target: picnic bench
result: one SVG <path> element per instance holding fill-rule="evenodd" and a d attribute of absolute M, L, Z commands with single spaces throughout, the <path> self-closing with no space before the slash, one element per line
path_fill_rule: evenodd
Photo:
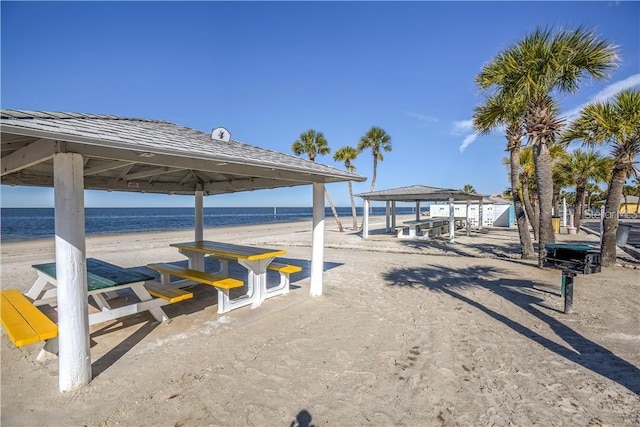
<path fill-rule="evenodd" d="M 57 324 L 50 319 L 17 289 L 8 289 L 1 292 L 1 303 L 0 310 L 2 326 L 10 339 L 16 347 L 20 347 L 38 342 L 56 338 L 58 334 Z"/>
<path fill-rule="evenodd" d="M 231 308 L 236 308 L 250 304 L 254 308 L 258 307 L 265 300 L 270 297 L 288 292 L 289 276 L 292 272 L 298 271 L 296 267 L 288 268 L 273 266 L 272 270 L 277 268 L 281 275 L 281 284 L 274 288 L 267 288 L 267 271 L 275 258 L 285 254 L 285 250 L 242 245 L 220 242 L 202 240 L 198 241 L 172 244 L 171 246 L 178 248 L 179 252 L 187 257 L 189 261 L 189 268 L 204 272 L 204 256 L 215 257 L 221 262 L 220 271 L 215 273 L 228 277 L 228 262 L 236 262 L 247 269 L 246 292 L 239 298 L 232 299 Z"/>
<path fill-rule="evenodd" d="M 191 292 L 180 289 L 175 289 L 153 281 L 153 276 L 133 270 L 127 269 L 92 258 L 86 258 L 87 295 L 95 301 L 98 311 L 88 314 L 89 325 L 147 311 L 158 321 L 165 321 L 169 320 L 161 306 L 166 305 L 194 297 Z M 45 341 L 45 345 L 36 359 L 40 360 L 50 354 L 58 354 L 58 327 L 55 321 L 46 316 L 39 308 L 46 304 L 57 305 L 57 286 L 56 263 L 33 264 L 38 278 L 26 294 L 16 289 L 6 289 L 1 292 L 1 300 L 0 315 L 3 329 L 15 346 L 20 347 L 38 342 Z M 136 296 L 139 301 L 134 301 L 113 308 L 110 300 L 118 297 L 118 291 L 130 289 Z"/>
<path fill-rule="evenodd" d="M 274 287 L 267 287 L 266 292 L 266 298 L 269 298 L 278 295 L 289 293 L 290 289 L 290 275 L 302 271 L 302 267 L 272 261 L 267 267 L 267 270 L 275 271 L 280 274 L 280 280 L 278 285 Z M 220 266 L 217 273 L 220 274 L 228 275 L 228 266 L 229 262 L 237 263 L 238 259 L 224 255 L 210 254 L 207 257 L 218 261 Z"/>
<path fill-rule="evenodd" d="M 448 225 L 448 220 L 431 219 L 425 219 L 404 221 L 402 225 L 395 228 L 396 232 L 398 238 L 408 238 L 413 239 L 418 238 L 427 240 L 431 237 L 440 235 L 445 231 Z"/>
<path fill-rule="evenodd" d="M 175 276 L 193 282 L 207 285 L 215 287 L 218 292 L 218 314 L 225 313 L 235 308 L 242 301 L 237 299 L 231 299 L 229 293 L 231 289 L 242 287 L 244 284 L 242 281 L 221 275 L 210 274 L 200 271 L 165 263 L 159 263 L 155 264 L 148 264 L 147 267 L 157 271 L 161 274 L 161 285 L 166 287 L 171 288 L 171 276 Z M 175 287 L 176 292 L 182 289 Z"/>
<path fill-rule="evenodd" d="M 166 321 L 169 319 L 161 307 L 168 304 L 177 302 L 194 297 L 191 292 L 183 290 L 178 291 L 162 284 L 154 282 L 154 276 L 134 270 L 124 268 L 93 258 L 86 258 L 87 274 L 87 294 L 93 298 L 99 311 L 88 315 L 90 325 L 142 312 L 149 311 L 157 321 Z M 32 265 L 38 275 L 37 280 L 25 295 L 32 300 L 35 306 L 56 303 L 57 293 L 56 264 L 52 263 Z M 134 302 L 113 308 L 108 300 L 118 297 L 118 291 L 129 289 L 135 294 L 139 301 Z"/>

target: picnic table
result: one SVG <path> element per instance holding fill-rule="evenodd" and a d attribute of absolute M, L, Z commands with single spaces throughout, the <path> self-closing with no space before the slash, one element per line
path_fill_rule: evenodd
<path fill-rule="evenodd" d="M 177 248 L 181 254 L 185 255 L 189 261 L 189 269 L 204 272 L 204 255 L 220 260 L 221 270 L 215 273 L 213 277 L 225 278 L 228 274 L 227 264 L 229 261 L 238 263 L 247 270 L 246 292 L 238 298 L 230 298 L 227 290 L 223 288 L 219 289 L 223 298 L 219 302 L 219 313 L 251 304 L 253 308 L 258 307 L 264 300 L 273 296 L 288 292 L 289 288 L 288 273 L 300 271 L 300 267 L 272 263 L 276 257 L 286 254 L 286 250 L 241 245 L 221 242 L 201 240 L 197 241 L 171 244 L 170 246 Z M 267 288 L 267 269 L 275 269 L 287 277 L 275 288 Z"/>
<path fill-rule="evenodd" d="M 442 219 L 436 219 L 428 218 L 430 219 L 411 220 L 403 222 L 404 226 L 396 227 L 397 235 L 398 238 L 416 238 L 420 237 L 425 239 L 429 239 L 429 232 L 433 230 L 435 234 L 440 234 L 442 227 L 444 227 L 448 224 L 448 220 Z"/>
<path fill-rule="evenodd" d="M 169 298 L 155 285 L 150 285 L 150 291 L 145 286 L 145 281 L 153 281 L 153 276 L 133 270 L 124 268 L 93 258 L 86 258 L 87 272 L 87 294 L 93 298 L 100 312 L 89 314 L 89 324 L 91 325 L 148 310 L 157 321 L 165 321 L 169 319 L 160 306 L 177 301 L 176 296 Z M 40 264 L 31 266 L 36 270 L 38 277 L 30 289 L 25 295 L 30 298 L 35 306 L 55 302 L 57 295 L 56 262 Z M 117 291 L 130 288 L 140 301 L 113 308 L 107 300 L 117 296 Z M 184 293 L 182 299 L 189 298 L 193 294 Z M 150 292 L 154 294 L 160 298 L 153 298 Z"/>

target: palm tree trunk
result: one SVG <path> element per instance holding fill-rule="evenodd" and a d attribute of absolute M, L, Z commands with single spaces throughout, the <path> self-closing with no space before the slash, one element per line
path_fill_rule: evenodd
<path fill-rule="evenodd" d="M 340 221 L 336 210 L 333 202 L 326 187 L 325 188 L 324 192 L 327 200 L 329 204 L 333 214 L 335 218 L 340 232 L 344 231 L 343 227 Z"/>
<path fill-rule="evenodd" d="M 348 180 L 348 187 L 350 198 L 351 206 L 353 221 L 353 229 L 354 231 L 358 230 L 357 212 L 352 188 L 352 182 Z"/>
<path fill-rule="evenodd" d="M 576 188 L 576 201 L 574 207 L 574 226 L 578 234 L 580 231 L 580 225 L 583 214 L 585 197 L 586 197 L 585 190 L 586 187 L 579 185 Z"/>
<path fill-rule="evenodd" d="M 528 186 L 525 182 L 522 185 L 522 197 L 526 213 L 530 223 L 533 229 L 534 235 L 534 239 L 538 242 L 539 234 L 539 224 L 537 220 L 537 215 L 536 215 L 532 204 Z"/>
<path fill-rule="evenodd" d="M 538 261 L 539 268 L 543 266 L 544 257 L 546 256 L 545 243 L 554 243 L 555 239 L 552 222 L 553 183 L 551 168 L 551 158 L 549 148 L 546 143 L 542 141 L 538 141 L 534 148 L 535 173 L 539 200 L 540 212 L 539 222 L 540 226 L 539 232 Z"/>
<path fill-rule="evenodd" d="M 519 191 L 519 184 L 520 148 L 519 145 L 510 150 L 510 170 L 511 186 L 515 211 L 516 218 L 521 246 L 521 257 L 524 259 L 532 259 L 535 257 L 535 253 L 531 239 L 522 202 Z"/>
<path fill-rule="evenodd" d="M 603 220 L 603 231 L 601 247 L 602 265 L 606 267 L 614 265 L 616 261 L 616 236 L 618 225 L 618 220 L 623 187 L 626 180 L 626 173 L 622 168 L 614 166 L 613 172 L 605 205 L 605 216 Z"/>
<path fill-rule="evenodd" d="M 373 192 L 374 190 L 375 185 L 376 181 L 377 165 L 377 156 L 374 154 L 373 172 L 371 184 L 370 188 L 370 192 Z"/>

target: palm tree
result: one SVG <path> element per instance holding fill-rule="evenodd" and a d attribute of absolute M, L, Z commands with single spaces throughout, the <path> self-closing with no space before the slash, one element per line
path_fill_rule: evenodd
<path fill-rule="evenodd" d="M 636 89 L 627 89 L 616 94 L 612 101 L 591 103 L 582 109 L 578 118 L 573 121 L 563 136 L 563 141 L 568 142 L 581 139 L 586 145 L 606 144 L 611 146 L 611 154 L 614 160 L 605 206 L 605 217 L 603 221 L 603 231 L 601 249 L 603 266 L 610 266 L 614 264 L 616 259 L 616 234 L 618 226 L 618 218 L 623 187 L 627 178 L 638 171 L 635 158 L 640 154 L 640 91 Z"/>
<path fill-rule="evenodd" d="M 471 194 L 478 194 L 473 186 L 474 185 L 469 184 L 465 184 L 463 188 L 463 191 Z"/>
<path fill-rule="evenodd" d="M 585 189 L 587 200 L 587 209 L 588 209 L 590 213 L 592 209 L 592 197 L 595 195 L 599 194 L 601 191 L 600 187 L 595 183 L 591 182 L 588 182 L 586 187 Z"/>
<path fill-rule="evenodd" d="M 519 100 L 526 105 L 524 120 L 525 133 L 534 148 L 535 173 L 540 203 L 540 224 L 539 265 L 542 266 L 545 254 L 544 244 L 555 241 L 551 219 L 553 196 L 553 186 L 549 146 L 554 144 L 563 122 L 558 116 L 558 106 L 552 95 L 556 93 L 573 93 L 577 91 L 581 80 L 588 76 L 598 79 L 605 79 L 616 64 L 617 56 L 614 46 L 597 38 L 594 34 L 582 28 L 576 30 L 563 30 L 554 35 L 549 29 L 543 30 L 539 29 L 526 36 L 518 43 L 502 52 L 490 63 L 486 65 L 476 79 L 481 88 L 486 89 L 494 88 L 497 93 L 507 99 Z"/>
<path fill-rule="evenodd" d="M 345 166 L 346 170 L 352 173 L 355 172 L 355 167 L 352 163 L 357 157 L 359 153 L 357 149 L 350 146 L 344 146 L 336 151 L 334 155 L 334 161 L 343 161 Z M 353 220 L 353 230 L 358 230 L 356 207 L 353 194 L 352 183 L 351 181 L 347 181 L 349 194 L 351 203 L 352 214 Z"/>
<path fill-rule="evenodd" d="M 579 233 L 580 227 L 580 221 L 583 217 L 584 205 L 587 187 L 590 181 L 601 182 L 606 181 L 610 173 L 612 165 L 612 159 L 604 156 L 595 151 L 584 151 L 578 148 L 571 155 L 564 158 L 558 164 L 559 169 L 570 179 L 569 185 L 575 185 L 576 189 L 576 194 L 574 208 L 574 225 Z"/>
<path fill-rule="evenodd" d="M 502 124 L 506 125 L 507 150 L 510 154 L 509 162 L 511 187 L 510 192 L 513 198 L 516 219 L 521 247 L 521 258 L 526 259 L 533 259 L 535 254 L 520 193 L 520 182 L 519 175 L 522 132 L 521 110 L 511 103 L 493 98 L 488 98 L 485 104 L 476 108 L 473 118 L 474 127 L 481 134 L 487 133 Z"/>
<path fill-rule="evenodd" d="M 291 148 L 294 154 L 298 155 L 307 154 L 309 160 L 315 162 L 317 155 L 322 155 L 329 154 L 331 150 L 328 145 L 328 142 L 322 132 L 317 132 L 313 129 L 309 129 L 301 134 L 298 140 L 294 141 Z M 340 232 L 344 231 L 333 202 L 325 185 L 324 193 L 335 218 Z"/>
<path fill-rule="evenodd" d="M 357 147 L 358 151 L 363 151 L 365 149 L 370 148 L 373 156 L 373 174 L 370 188 L 370 192 L 373 192 L 376 183 L 377 167 L 377 161 L 383 161 L 382 151 L 390 152 L 392 150 L 391 141 L 391 137 L 386 132 L 386 131 L 379 127 L 373 126 L 367 132 L 361 139 Z"/>
<path fill-rule="evenodd" d="M 539 227 L 540 229 L 537 189 L 535 179 L 535 175 L 534 156 L 532 147 L 528 146 L 523 148 L 520 152 L 520 162 L 519 175 L 521 183 L 522 198 L 526 213 L 533 230 L 535 240 L 539 242 Z"/>

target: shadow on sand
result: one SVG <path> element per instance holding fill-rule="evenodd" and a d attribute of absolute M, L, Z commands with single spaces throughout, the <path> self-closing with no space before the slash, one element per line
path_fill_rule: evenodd
<path fill-rule="evenodd" d="M 501 278 L 505 273 L 499 269 L 487 266 L 482 266 L 452 269 L 440 266 L 432 266 L 423 268 L 403 268 L 390 271 L 384 277 L 390 286 L 405 286 L 426 289 L 447 294 L 464 302 L 507 326 L 516 332 L 543 346 L 547 349 L 571 361 L 620 384 L 635 393 L 640 393 L 640 369 L 616 355 L 609 350 L 581 335 L 560 321 L 542 311 L 540 308 L 551 309 L 543 304 L 543 299 L 535 295 L 546 291 L 536 288 L 535 283 L 525 279 L 514 280 Z M 486 289 L 525 310 L 547 325 L 571 347 L 566 347 L 556 343 L 528 327 L 462 294 L 460 290 L 474 287 Z"/>

